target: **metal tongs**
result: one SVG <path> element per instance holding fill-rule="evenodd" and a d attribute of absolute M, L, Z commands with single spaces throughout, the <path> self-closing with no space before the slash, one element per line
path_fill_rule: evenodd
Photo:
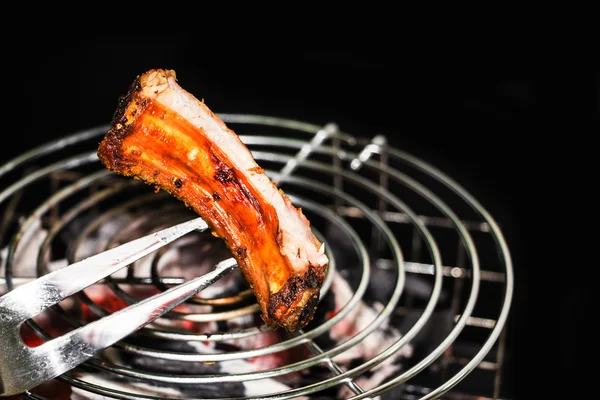
<path fill-rule="evenodd" d="M 236 267 L 236 261 L 232 258 L 219 262 L 213 271 L 137 303 L 33 348 L 26 345 L 21 338 L 20 331 L 21 324 L 61 301 L 194 230 L 204 231 L 209 227 L 202 218 L 197 218 L 126 243 L 52 272 L 17 288 L 0 297 L 0 396 L 7 396 L 25 392 L 72 369 L 101 351 L 160 317 L 213 283 Z"/>

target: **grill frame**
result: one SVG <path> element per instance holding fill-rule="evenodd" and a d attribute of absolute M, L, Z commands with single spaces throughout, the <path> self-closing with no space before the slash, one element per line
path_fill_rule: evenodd
<path fill-rule="evenodd" d="M 505 330 L 513 292 L 513 274 L 510 253 L 500 228 L 484 208 L 455 181 L 424 161 L 386 144 L 385 137 L 376 136 L 372 139 L 353 136 L 340 131 L 334 123 L 323 127 L 309 123 L 266 116 L 237 114 L 217 114 L 229 125 L 235 125 L 234 129 L 253 152 L 259 164 L 264 161 L 281 165 L 279 172 L 267 171 L 278 183 L 309 187 L 318 184 L 298 174 L 299 170 L 306 169 L 332 174 L 332 184 L 318 186 L 325 192 L 329 191 L 333 200 L 325 209 L 337 217 L 368 218 L 381 232 L 373 229 L 371 245 L 377 247 L 382 233 L 388 238 L 395 260 L 390 261 L 398 267 L 398 280 L 394 298 L 380 315 L 381 320 L 387 319 L 402 296 L 406 274 L 434 275 L 434 289 L 421 317 L 385 355 L 391 355 L 408 343 L 428 321 L 439 299 L 443 278 L 454 279 L 453 301 L 457 302 L 464 290 L 465 278 L 471 281 L 471 290 L 462 312 L 457 317 L 452 333 L 431 353 L 411 368 L 384 385 L 372 390 L 364 391 L 352 379 L 388 358 L 379 356 L 349 371 L 343 371 L 331 358 L 345 350 L 344 345 L 323 352 L 311 339 L 344 317 L 343 313 L 329 324 L 271 347 L 266 351 L 247 351 L 234 357 L 245 358 L 282 350 L 299 343 L 306 343 L 315 355 L 312 366 L 324 362 L 335 376 L 308 389 L 293 390 L 276 398 L 285 398 L 317 392 L 331 386 L 344 384 L 355 394 L 354 399 L 378 396 L 399 385 L 409 381 L 441 357 L 452 360 L 447 351 L 466 326 L 478 326 L 489 331 L 489 335 L 473 358 L 453 361 L 464 366 L 437 387 L 427 389 L 412 385 L 423 399 L 433 399 L 448 394 L 476 368 L 493 368 L 494 384 L 488 395 L 496 400 L 500 396 L 502 360 L 504 356 Z M 72 179 L 77 183 L 65 192 L 91 188 L 98 177 L 110 175 L 104 170 L 82 180 L 69 176 L 69 170 L 97 162 L 95 150 L 35 169 L 0 192 L 0 205 L 5 207 L 4 221 L 0 227 L 0 233 L 8 232 L 11 210 L 18 207 L 20 190 L 49 176 L 59 180 Z M 100 126 L 89 130 L 70 135 L 32 150 L 0 167 L 0 179 L 26 164 L 99 137 L 108 130 L 108 126 Z M 480 220 L 464 221 L 436 194 L 411 176 L 390 166 L 390 161 L 399 161 L 439 182 L 470 207 Z M 422 236 L 421 247 L 424 242 L 433 260 L 429 267 L 407 261 L 387 225 L 410 224 Z M 482 280 L 504 285 L 504 296 L 496 319 L 472 317 Z M 443 265 L 434 237 L 428 230 L 432 227 L 456 230 L 464 245 L 454 265 Z M 390 181 L 405 185 L 434 204 L 447 218 L 417 214 L 393 193 Z M 480 270 L 477 248 L 471 237 L 472 232 L 489 234 L 495 242 L 502 272 Z M 380 195 L 374 208 L 345 207 L 341 204 L 349 200 L 343 185 L 353 181 Z M 283 137 L 247 135 L 238 126 L 274 127 L 286 133 Z M 29 217 L 30 222 L 46 213 L 56 222 L 60 215 L 55 204 L 48 204 Z M 65 376 L 61 380 L 77 387 L 106 395 L 110 393 Z M 311 207 L 315 213 L 318 205 L 290 194 L 294 203 Z M 7 263 L 4 282 L 9 289 L 16 282 Z M 262 146 L 291 149 L 289 154 L 253 149 Z M 369 180 L 359 174 L 366 169 L 379 172 L 374 180 Z M 12 237 L 8 255 L 23 236 L 22 232 Z M 348 348 L 368 335 L 369 331 L 362 331 L 355 340 L 345 344 Z M 485 358 L 496 345 L 496 361 L 490 364 Z M 224 361 L 229 356 L 222 356 L 216 359 L 197 357 L 196 361 Z M 330 163 L 312 160 L 316 156 L 328 156 Z M 462 266 L 466 255 L 470 256 L 471 267 Z M 383 265 L 391 260 L 375 260 L 374 266 Z M 420 240 L 415 239 L 411 250 L 414 254 Z M 207 337 L 195 339 L 217 340 L 221 337 Z M 28 398 L 41 398 L 33 393 L 28 393 Z M 241 381 L 255 376 L 236 378 Z M 257 334 L 252 330 L 242 335 Z M 404 212 L 389 210 L 390 206 Z M 295 138 L 287 136 L 293 131 Z M 369 252 L 378 252 L 372 247 Z"/>

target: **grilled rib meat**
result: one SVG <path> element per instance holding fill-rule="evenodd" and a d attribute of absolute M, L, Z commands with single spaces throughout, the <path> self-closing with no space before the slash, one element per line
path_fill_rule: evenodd
<path fill-rule="evenodd" d="M 133 177 L 172 194 L 205 219 L 214 233 L 223 239 L 231 251 L 249 284 L 253 289 L 265 322 L 274 327 L 280 326 L 292 332 L 306 325 L 313 317 L 328 262 L 323 246 L 311 231 L 309 221 L 274 184 L 257 164 L 248 149 L 234 132 L 202 102 L 177 84 L 175 71 L 157 69 L 150 70 L 136 78 L 125 95 L 120 98 L 109 130 L 99 145 L 98 155 L 102 163 L 110 170 L 120 175 Z"/>

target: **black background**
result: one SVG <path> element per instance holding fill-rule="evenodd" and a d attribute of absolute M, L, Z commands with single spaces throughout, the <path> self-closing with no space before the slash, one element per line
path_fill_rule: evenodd
<path fill-rule="evenodd" d="M 534 398 L 540 381 L 531 372 L 551 366 L 551 374 L 541 378 L 569 376 L 575 392 L 589 383 L 575 370 L 574 363 L 584 358 L 582 345 L 588 292 L 586 283 L 565 276 L 555 279 L 535 252 L 542 234 L 551 229 L 556 233 L 552 243 L 560 248 L 565 231 L 539 222 L 561 219 L 558 209 L 544 206 L 550 202 L 544 180 L 565 157 L 549 144 L 567 147 L 576 134 L 559 130 L 562 122 L 588 121 L 598 128 L 598 71 L 557 68 L 556 64 L 541 62 L 533 52 L 487 44 L 494 51 L 484 52 L 479 44 L 459 46 L 453 41 L 419 44 L 389 35 L 365 34 L 329 40 L 287 40 L 274 31 L 268 38 L 239 32 L 235 41 L 217 40 L 205 33 L 174 33 L 170 35 L 100 35 L 82 28 L 65 34 L 48 30 L 32 39 L 11 40 L 6 46 L 3 67 L 4 88 L 3 139 L 8 140 L 0 148 L 0 160 L 5 161 L 37 145 L 86 128 L 109 122 L 119 97 L 137 75 L 150 68 L 170 68 L 176 70 L 181 85 L 203 98 L 213 111 L 267 114 L 323 124 L 334 120 L 344 131 L 358 135 L 384 134 L 398 147 L 430 162 L 458 181 L 481 202 L 502 227 L 513 255 L 516 277 L 516 292 L 509 324 L 509 350 L 512 355 L 505 371 L 507 398 Z M 555 261 L 549 268 L 558 268 Z"/>

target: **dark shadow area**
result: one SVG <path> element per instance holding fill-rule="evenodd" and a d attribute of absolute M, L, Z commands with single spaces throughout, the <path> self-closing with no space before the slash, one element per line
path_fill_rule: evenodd
<path fill-rule="evenodd" d="M 2 163 L 38 145 L 83 129 L 109 123 L 118 100 L 136 76 L 149 68 L 168 68 L 176 70 L 180 84 L 199 97 L 215 112 L 264 114 L 295 119 L 318 124 L 336 122 L 344 132 L 359 136 L 386 135 L 392 145 L 431 163 L 463 185 L 494 216 L 505 235 L 514 260 L 516 289 L 508 330 L 508 357 L 504 373 L 504 396 L 510 399 L 523 399 L 516 387 L 528 392 L 528 374 L 545 350 L 536 351 L 540 317 L 552 314 L 552 336 L 560 336 L 553 346 L 555 374 L 567 373 L 578 362 L 581 330 L 589 309 L 587 283 L 567 281 L 569 287 L 553 292 L 552 312 L 535 313 L 536 307 L 544 307 L 545 290 L 537 288 L 544 266 L 525 260 L 525 249 L 533 248 L 534 234 L 531 223 L 547 211 L 537 188 L 539 176 L 545 174 L 546 142 L 552 139 L 548 132 L 557 111 L 591 119 L 597 131 L 600 119 L 598 81 L 565 71 L 553 75 L 543 69 L 532 68 L 518 55 L 504 54 L 495 58 L 461 57 L 450 49 L 396 51 L 398 46 L 392 39 L 380 40 L 378 45 L 355 46 L 346 51 L 342 42 L 308 50 L 248 36 L 238 44 L 210 42 L 198 35 L 176 33 L 166 36 L 99 36 L 83 31 L 80 36 L 48 34 L 33 42 L 8 44 L 10 62 L 4 64 L 3 77 L 9 81 L 5 94 L 10 102 L 2 108 L 10 125 L 3 137 L 11 139 L 0 147 Z M 560 140 L 571 140 L 563 134 Z"/>

